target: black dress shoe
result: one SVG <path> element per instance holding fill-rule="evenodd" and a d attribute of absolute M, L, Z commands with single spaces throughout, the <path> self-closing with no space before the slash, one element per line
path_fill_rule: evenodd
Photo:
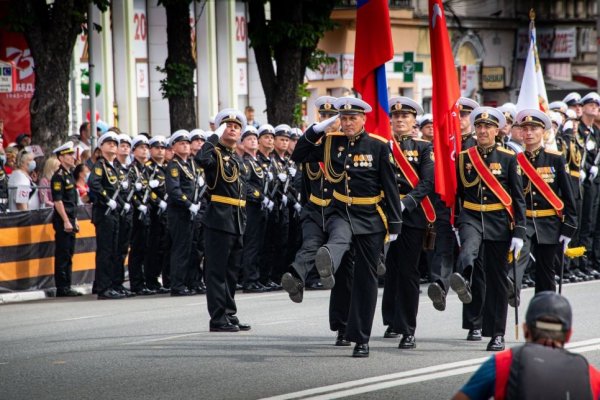
<path fill-rule="evenodd" d="M 250 331 L 251 329 L 251 325 L 244 323 L 239 322 L 235 325 L 239 328 L 240 331 Z"/>
<path fill-rule="evenodd" d="M 309 283 L 306 285 L 306 290 L 327 290 L 320 281 L 319 282 L 315 282 Z"/>
<path fill-rule="evenodd" d="M 439 283 L 435 282 L 429 285 L 427 293 L 432 302 L 435 309 L 439 311 L 444 311 L 446 307 L 446 293 Z"/>
<path fill-rule="evenodd" d="M 303 301 L 303 297 L 304 285 L 301 279 L 297 278 L 291 272 L 287 272 L 282 275 L 281 285 L 283 289 L 287 292 L 291 300 L 296 303 L 300 303 Z"/>
<path fill-rule="evenodd" d="M 212 332 L 239 332 L 240 330 L 239 326 L 229 323 L 223 325 L 213 326 L 211 325 L 209 329 L 211 333 Z"/>
<path fill-rule="evenodd" d="M 487 346 L 487 351 L 501 351 L 505 349 L 505 343 L 504 338 L 505 337 L 497 335 L 499 336 L 494 336 L 490 341 Z"/>
<path fill-rule="evenodd" d="M 134 291 L 136 295 L 145 296 L 152 295 L 156 294 L 156 291 L 148 289 L 148 288 L 145 287 Z"/>
<path fill-rule="evenodd" d="M 98 294 L 97 298 L 100 300 L 111 299 L 124 299 L 126 296 L 112 289 L 108 289 Z"/>
<path fill-rule="evenodd" d="M 199 285 L 189 289 L 195 292 L 195 294 L 206 294 L 207 290 L 205 289 L 207 288 L 202 285 Z"/>
<path fill-rule="evenodd" d="M 450 277 L 450 285 L 452 289 L 456 292 L 460 301 L 464 304 L 468 304 L 472 302 L 472 296 L 469 284 L 460 273 L 453 273 Z"/>
<path fill-rule="evenodd" d="M 351 344 L 351 342 L 346 339 L 345 336 L 345 331 L 341 330 L 340 329 L 337 333 L 336 342 L 335 341 L 335 346 L 344 346 L 342 347 L 350 346 Z"/>
<path fill-rule="evenodd" d="M 398 333 L 394 331 L 394 329 L 390 326 L 389 325 L 385 332 L 383 337 L 386 338 L 396 338 L 400 335 Z"/>
<path fill-rule="evenodd" d="M 75 297 L 82 296 L 82 293 L 76 291 L 70 288 L 65 288 L 67 289 L 57 289 L 56 293 L 56 297 Z"/>
<path fill-rule="evenodd" d="M 361 344 L 357 343 L 354 348 L 352 356 L 356 358 L 364 358 L 369 357 L 369 345 L 365 343 L 366 344 Z"/>
<path fill-rule="evenodd" d="M 403 335 L 403 336 L 399 344 L 398 348 L 403 349 L 412 349 L 416 348 L 416 340 L 414 336 L 412 335 Z"/>
<path fill-rule="evenodd" d="M 171 296 L 175 297 L 186 296 L 191 296 L 195 295 L 195 293 L 186 288 L 187 289 L 179 290 L 171 290 Z"/>
<path fill-rule="evenodd" d="M 466 340 L 469 341 L 481 341 L 482 339 L 482 334 L 481 329 L 470 329 L 467 336 Z"/>
<path fill-rule="evenodd" d="M 326 247 L 320 247 L 317 251 L 315 258 L 315 266 L 320 277 L 320 280 L 324 288 L 331 289 L 335 285 L 335 281 L 333 269 L 333 261 L 331 255 L 329 251 Z"/>
<path fill-rule="evenodd" d="M 125 296 L 126 297 L 135 297 L 136 295 L 136 293 L 123 287 L 116 289 L 113 290 Z"/>
<path fill-rule="evenodd" d="M 237 285 L 236 283 L 236 291 L 238 291 L 243 290 L 243 286 L 242 285 L 238 283 Z"/>
<path fill-rule="evenodd" d="M 269 280 L 263 285 L 268 288 L 269 291 L 277 291 L 282 290 L 282 286 L 276 283 L 271 280 Z"/>
<path fill-rule="evenodd" d="M 243 293 L 263 293 L 267 290 L 266 289 L 265 287 L 255 282 L 253 282 L 243 286 Z"/>
<path fill-rule="evenodd" d="M 170 290 L 171 289 L 160 286 L 162 287 L 157 288 L 156 290 L 157 294 L 166 294 L 170 293 Z"/>

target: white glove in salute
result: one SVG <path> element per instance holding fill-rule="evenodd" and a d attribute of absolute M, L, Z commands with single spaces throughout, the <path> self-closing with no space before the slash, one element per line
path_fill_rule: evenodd
<path fill-rule="evenodd" d="M 339 115 L 335 115 L 323 121 L 318 123 L 313 126 L 313 130 L 318 133 L 322 133 L 323 132 L 336 121 L 339 117 Z"/>

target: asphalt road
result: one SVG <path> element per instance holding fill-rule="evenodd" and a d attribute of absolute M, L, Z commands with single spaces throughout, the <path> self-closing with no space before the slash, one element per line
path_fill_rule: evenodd
<path fill-rule="evenodd" d="M 466 333 L 460 327 L 461 306 L 455 295 L 450 294 L 447 309 L 443 314 L 434 310 L 424 293 L 421 299 L 416 350 L 399 350 L 397 339 L 384 339 L 380 313 L 377 313 L 370 345 L 372 355 L 367 359 L 351 359 L 352 347 L 341 348 L 333 346 L 334 334 L 328 330 L 328 291 L 307 292 L 303 304 L 293 304 L 283 292 L 237 296 L 240 320 L 252 324 L 252 331 L 242 333 L 209 333 L 205 296 L 172 298 L 165 295 L 114 301 L 98 301 L 92 296 L 70 299 L 54 299 L 0 306 L 0 399 L 252 399 L 267 398 L 290 399 L 299 398 L 326 399 L 346 397 L 374 399 L 445 399 L 450 397 L 489 354 L 485 350 L 486 342 L 473 343 L 464 341 Z M 600 366 L 600 281 L 566 285 L 563 292 L 570 300 L 574 309 L 574 348 L 582 352 L 594 365 Z M 515 345 L 513 309 L 509 309 L 507 345 Z M 532 298 L 532 288 L 524 291 L 524 305 Z"/>

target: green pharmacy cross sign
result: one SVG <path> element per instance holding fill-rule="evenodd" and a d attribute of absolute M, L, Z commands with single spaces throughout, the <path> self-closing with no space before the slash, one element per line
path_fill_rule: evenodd
<path fill-rule="evenodd" d="M 414 82 L 414 73 L 419 72 L 423 72 L 423 62 L 414 62 L 414 52 L 404 52 L 404 62 L 394 62 L 394 72 L 402 72 L 404 76 L 404 82 Z"/>

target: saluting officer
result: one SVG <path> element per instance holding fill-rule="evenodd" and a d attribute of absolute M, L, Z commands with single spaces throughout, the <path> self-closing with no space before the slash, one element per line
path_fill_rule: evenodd
<path fill-rule="evenodd" d="M 145 278 L 148 289 L 153 290 L 159 293 L 168 293 L 170 286 L 169 268 L 170 246 L 170 241 L 167 224 L 167 211 L 166 173 L 165 152 L 167 141 L 164 136 L 157 135 L 152 137 L 149 141 L 150 149 L 150 160 L 145 164 L 149 175 L 154 177 L 158 184 L 155 188 L 151 187 L 149 212 L 150 216 L 149 236 L 147 254 L 145 265 Z M 162 285 L 157 279 L 162 273 Z"/>
<path fill-rule="evenodd" d="M 95 280 L 98 299 L 123 299 L 125 295 L 113 290 L 113 282 L 120 280 L 119 227 L 119 213 L 124 204 L 119 197 L 120 187 L 118 167 L 115 162 L 119 140 L 118 136 L 112 132 L 107 132 L 98 139 L 98 145 L 102 153 L 92 168 L 88 183 L 94 201 L 93 206 L 92 221 L 96 229 L 96 266 Z"/>
<path fill-rule="evenodd" d="M 210 199 L 203 221 L 205 228 L 206 269 L 205 274 L 207 289 L 207 304 L 210 317 L 210 332 L 234 332 L 251 330 L 250 325 L 241 323 L 236 315 L 237 309 L 234 298 L 242 253 L 243 237 L 246 221 L 246 189 L 242 174 L 246 173 L 244 163 L 236 154 L 235 147 L 246 125 L 246 117 L 236 109 L 224 109 L 217 114 L 214 121 L 217 126 L 226 125 L 221 137 L 211 136 L 200 152 L 197 158 L 205 173 Z"/>
<path fill-rule="evenodd" d="M 247 201 L 246 205 L 247 223 L 244 235 L 244 241 L 242 261 L 242 284 L 244 293 L 260 293 L 268 290 L 259 281 L 259 271 L 260 253 L 263 247 L 265 236 L 267 216 L 269 211 L 273 209 L 275 203 L 270 200 L 265 192 L 268 183 L 267 170 L 263 169 L 257 158 L 258 146 L 258 131 L 254 126 L 248 125 L 240 138 L 245 152 L 243 156 L 244 163 L 249 172 L 247 183 Z"/>
<path fill-rule="evenodd" d="M 302 302 L 305 287 L 315 266 L 315 257 L 319 248 L 327 243 L 328 235 L 325 229 L 326 221 L 326 210 L 331 202 L 333 190 L 332 184 L 328 181 L 324 170 L 318 162 L 314 161 L 301 163 L 303 173 L 302 198 L 304 203 L 300 215 L 302 226 L 302 244 L 287 272 L 282 276 L 282 286 L 288 293 L 291 300 L 297 303 Z M 353 263 L 352 250 L 350 249 L 343 258 L 342 264 L 335 274 L 336 285 L 332 288 L 330 299 L 329 314 L 330 330 L 337 332 L 335 346 L 348 346 L 352 345 L 345 337 L 351 294 L 352 285 Z M 320 123 L 339 114 L 334 104 L 337 98 L 329 96 L 321 96 L 315 101 L 315 105 L 318 109 L 318 116 Z M 339 120 L 335 120 L 333 124 L 326 128 L 326 133 L 333 132 L 339 132 Z"/>
<path fill-rule="evenodd" d="M 431 229 L 436 217 L 435 211 L 429 195 L 433 193 L 434 185 L 434 162 L 432 145 L 427 141 L 412 137 L 411 132 L 417 116 L 423 114 L 423 108 L 409 97 L 391 97 L 389 102 L 393 136 L 394 155 L 397 167 L 396 178 L 401 201 L 402 215 L 402 231 L 397 240 L 390 244 L 386 259 L 386 275 L 382 303 L 383 322 L 394 332 L 403 335 L 399 344 L 399 349 L 412 349 L 416 347 L 415 333 L 419 299 L 420 281 L 419 261 L 424 245 L 428 228 Z"/>
<path fill-rule="evenodd" d="M 525 109 L 518 112 L 517 119 L 524 134 L 525 152 L 516 156 L 522 175 L 526 206 L 527 232 L 521 257 L 516 262 L 516 268 L 515 297 L 512 301 L 518 303 L 522 277 L 530 259 L 529 253 L 536 259 L 535 271 L 535 292 L 546 291 L 555 291 L 555 257 L 565 251 L 576 229 L 577 220 L 575 200 L 565 167 L 566 162 L 561 153 L 542 147 L 544 131 L 551 129 L 551 122 L 548 116 L 540 110 Z M 514 279 L 511 271 L 509 271 L 509 278 Z"/>
<path fill-rule="evenodd" d="M 476 146 L 477 142 L 475 138 L 475 135 L 470 117 L 473 110 L 479 107 L 479 104 L 475 101 L 471 99 L 464 97 L 459 97 L 458 105 L 460 116 L 461 140 L 461 147 L 463 151 L 471 147 Z"/>
<path fill-rule="evenodd" d="M 171 296 L 190 296 L 196 294 L 185 286 L 189 268 L 189 260 L 191 253 L 193 226 L 194 219 L 199 210 L 200 206 L 194 199 L 197 189 L 198 171 L 195 163 L 191 158 L 189 132 L 185 130 L 179 130 L 172 134 L 170 141 L 174 152 L 174 156 L 167 166 L 166 186 L 168 197 L 167 201 L 168 205 L 168 227 L 172 240 L 170 259 Z"/>
<path fill-rule="evenodd" d="M 72 260 L 75 248 L 76 234 L 79 229 L 77 222 L 77 214 L 78 194 L 74 178 L 71 172 L 75 164 L 73 143 L 69 141 L 55 149 L 53 152 L 60 162 L 60 167 L 53 175 L 51 181 L 52 198 L 54 203 L 54 209 L 52 221 L 55 232 L 55 249 L 54 274 L 57 297 L 65 297 L 80 296 L 81 294 L 71 288 Z"/>
<path fill-rule="evenodd" d="M 352 97 L 341 97 L 334 104 L 340 114 L 342 132 L 325 133 L 326 128 L 336 120 L 336 115 L 312 127 L 298 141 L 292 159 L 297 162 L 322 161 L 333 186 L 333 200 L 326 212 L 326 229 L 329 235 L 327 243 L 317 251 L 315 263 L 324 287 L 329 288 L 333 287 L 335 280 L 334 276 L 351 244 L 355 250 L 355 265 L 349 315 L 344 339 L 356 343 L 353 353 L 353 357 L 369 357 L 369 342 L 376 306 L 378 289 L 377 268 L 387 231 L 392 242 L 401 231 L 401 206 L 395 178 L 394 162 L 387 140 L 365 131 L 366 113 L 372 110 L 366 102 Z"/>
<path fill-rule="evenodd" d="M 483 336 L 492 337 L 486 349 L 490 351 L 504 350 L 504 337 L 508 305 L 507 260 L 509 250 L 518 256 L 522 247 L 525 233 L 525 204 L 521 178 L 514 153 L 496 145 L 495 140 L 499 130 L 505 123 L 504 115 L 492 107 L 481 107 L 474 110 L 471 115 L 472 122 L 476 129 L 477 145 L 459 154 L 458 167 L 458 183 L 457 202 L 462 208 L 457 218 L 461 247 L 457 264 L 457 272 L 450 276 L 450 285 L 464 304 L 463 313 L 463 329 L 469 329 L 468 339 L 475 341 L 480 332 L 472 332 L 481 328 Z M 472 298 L 470 279 L 477 269 L 484 269 L 486 285 L 482 288 L 485 292 L 484 300 Z"/>

